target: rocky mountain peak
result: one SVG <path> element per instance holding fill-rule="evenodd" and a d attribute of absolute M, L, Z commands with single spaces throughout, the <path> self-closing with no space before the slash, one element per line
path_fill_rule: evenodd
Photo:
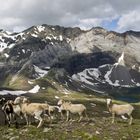
<path fill-rule="evenodd" d="M 18 33 L 10 33 L 2 31 L 0 33 L 0 72 L 3 71 L 3 72 L 0 76 L 1 79 L 10 79 L 15 82 L 17 81 L 11 79 L 17 79 L 21 75 L 27 78 L 39 78 L 39 74 L 44 76 L 52 72 L 53 72 L 53 75 L 58 81 L 69 82 L 68 78 L 69 76 L 75 83 L 77 78 L 86 88 L 91 89 L 98 90 L 102 87 L 111 86 L 118 87 L 130 87 L 139 86 L 140 78 L 139 69 L 132 69 L 133 65 L 140 67 L 140 39 L 139 32 L 133 32 L 121 33 L 112 32 L 100 27 L 95 27 L 90 30 L 84 31 L 77 27 L 72 28 L 68 27 L 54 26 L 43 24 L 44 25 L 34 26 L 22 32 Z M 61 73 L 61 76 L 58 74 Z"/>

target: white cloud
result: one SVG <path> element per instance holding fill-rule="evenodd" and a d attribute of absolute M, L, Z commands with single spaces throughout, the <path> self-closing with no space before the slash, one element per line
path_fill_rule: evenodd
<path fill-rule="evenodd" d="M 97 18 L 91 18 L 87 19 L 81 19 L 79 20 L 79 24 L 74 26 L 78 26 L 82 28 L 83 29 L 88 29 L 93 27 L 94 25 L 94 27 L 99 26 L 101 26 L 102 20 L 103 19 Z"/>
<path fill-rule="evenodd" d="M 87 1 L 81 0 L 19 0 L 1 0 L 0 17 L 0 28 L 3 28 L 7 30 L 14 30 L 18 31 L 23 29 L 34 25 L 47 24 L 53 25 L 72 26 L 77 26 L 75 25 L 85 28 L 90 28 L 94 26 L 101 26 L 104 21 L 109 21 L 109 22 L 117 17 L 120 17 L 118 24 L 117 30 L 120 31 L 124 30 L 135 29 L 140 30 L 140 27 L 138 26 L 140 23 L 139 19 L 134 19 L 137 17 L 138 18 L 138 13 L 140 13 L 140 0 L 123 0 L 125 1 L 119 0 L 85 0 Z M 133 15 L 132 11 L 134 11 Z M 130 20 L 133 20 L 134 18 L 133 22 Z M 133 24 L 133 26 L 131 25 L 129 24 Z M 131 19 L 128 18 L 130 17 Z"/>
<path fill-rule="evenodd" d="M 120 31 L 133 30 L 137 30 L 135 31 L 140 30 L 140 10 L 135 10 L 133 11 L 132 11 L 122 15 L 119 20 L 118 22 L 118 26 L 117 30 Z"/>

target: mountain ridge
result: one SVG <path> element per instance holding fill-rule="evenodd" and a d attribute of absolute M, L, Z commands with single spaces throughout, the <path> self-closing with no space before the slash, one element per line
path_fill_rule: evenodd
<path fill-rule="evenodd" d="M 53 78 L 62 84 L 69 83 L 67 88 L 76 90 L 76 89 L 70 80 L 71 80 L 75 83 L 83 85 L 82 87 L 77 86 L 79 90 L 83 90 L 84 85 L 86 89 L 96 91 L 101 91 L 102 86 L 104 91 L 106 86 L 112 91 L 112 86 L 116 87 L 125 87 L 129 88 L 134 87 L 139 87 L 140 79 L 140 58 L 139 54 L 140 48 L 140 32 L 128 31 L 123 33 L 119 33 L 112 31 L 107 31 L 106 29 L 99 27 L 95 27 L 89 30 L 85 31 L 77 27 L 72 28 L 70 27 L 53 26 L 44 24 L 46 25 L 34 26 L 27 29 L 22 32 L 16 33 L 11 33 L 4 31 L 0 31 L 0 72 L 1 86 L 5 85 L 5 81 L 7 86 L 15 85 L 15 83 L 19 77 L 26 77 L 26 79 L 34 79 L 39 78 L 39 75 L 43 75 L 43 77 L 53 73 Z M 83 70 L 86 82 L 73 79 L 72 78 L 73 75 L 78 75 L 78 73 L 82 73 Z M 107 75 L 107 72 L 110 73 L 110 75 Z M 99 77 L 96 76 L 100 73 Z M 47 74 L 43 74 L 44 71 Z M 69 77 L 71 77 L 69 81 Z"/>

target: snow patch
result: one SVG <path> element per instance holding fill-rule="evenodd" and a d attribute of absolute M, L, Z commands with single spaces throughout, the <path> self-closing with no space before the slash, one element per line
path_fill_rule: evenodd
<path fill-rule="evenodd" d="M 45 38 L 51 40 L 51 37 L 48 36 Z"/>
<path fill-rule="evenodd" d="M 63 36 L 61 34 L 59 37 L 60 41 L 63 41 Z"/>
<path fill-rule="evenodd" d="M 1 92 L 0 90 L 0 95 L 9 95 L 7 94 L 14 95 L 21 95 L 26 93 L 28 92 L 20 90 L 18 91 L 12 91 L 6 90 L 2 90 Z"/>
<path fill-rule="evenodd" d="M 120 65 L 125 66 L 124 57 L 124 52 L 122 52 L 122 54 L 119 58 L 117 63 L 114 64 L 115 66 Z"/>
<path fill-rule="evenodd" d="M 31 93 L 38 93 L 40 89 L 40 87 L 41 86 L 37 85 L 35 86 L 33 86 L 35 87 L 27 92 Z"/>
<path fill-rule="evenodd" d="M 31 90 L 27 91 L 18 90 L 16 91 L 4 90 L 0 91 L 0 95 L 6 95 L 10 94 L 11 95 L 17 95 L 17 96 L 28 93 L 38 93 L 40 89 L 40 87 L 41 86 L 38 85 L 34 86 Z"/>
<path fill-rule="evenodd" d="M 63 92 L 65 92 L 63 93 L 67 95 L 70 94 L 70 93 L 71 92 L 66 89 L 65 88 Z"/>
<path fill-rule="evenodd" d="M 28 80 L 28 83 L 32 85 L 34 82 Z"/>
<path fill-rule="evenodd" d="M 54 97 L 57 99 L 59 99 L 59 97 L 57 96 Z"/>
<path fill-rule="evenodd" d="M 136 86 L 140 86 L 140 83 L 136 83 Z"/>
<path fill-rule="evenodd" d="M 101 75 L 100 71 L 96 68 L 92 68 L 87 70 L 90 75 L 96 77 L 94 78 L 99 78 L 100 74 Z"/>
<path fill-rule="evenodd" d="M 38 31 L 41 32 L 45 30 L 45 27 L 43 26 L 37 26 Z"/>
<path fill-rule="evenodd" d="M 8 58 L 10 56 L 6 53 L 4 53 L 5 57 Z"/>
<path fill-rule="evenodd" d="M 86 79 L 87 78 L 82 75 L 78 74 L 79 75 L 74 74 L 73 76 L 72 74 L 72 79 L 78 81 L 80 81 L 87 84 L 94 85 L 94 84 Z"/>
<path fill-rule="evenodd" d="M 35 72 L 38 74 L 38 78 L 44 77 L 48 72 L 47 70 L 43 70 L 38 67 L 34 65 Z"/>
<path fill-rule="evenodd" d="M 71 39 L 67 38 L 66 39 L 67 43 L 70 43 L 71 41 Z"/>
<path fill-rule="evenodd" d="M 22 49 L 22 52 L 25 53 L 25 49 Z"/>
<path fill-rule="evenodd" d="M 112 72 L 113 67 L 112 66 L 111 70 L 107 71 L 107 72 L 104 77 L 106 81 L 107 82 L 111 85 L 113 85 L 112 81 L 110 79 L 110 75 Z"/>
<path fill-rule="evenodd" d="M 49 43 L 52 45 L 54 45 L 54 43 L 52 42 Z"/>
<path fill-rule="evenodd" d="M 36 38 L 39 37 L 35 34 L 32 34 L 30 35 Z"/>

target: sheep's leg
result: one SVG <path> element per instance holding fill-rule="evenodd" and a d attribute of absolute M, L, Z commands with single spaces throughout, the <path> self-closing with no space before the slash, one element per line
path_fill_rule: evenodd
<path fill-rule="evenodd" d="M 61 110 L 61 118 L 63 121 L 64 117 L 63 112 Z"/>
<path fill-rule="evenodd" d="M 9 114 L 10 122 L 12 122 L 13 114 L 11 113 Z"/>
<path fill-rule="evenodd" d="M 8 126 L 9 128 L 11 123 L 10 118 L 10 114 L 7 114 L 6 117 L 8 121 Z"/>
<path fill-rule="evenodd" d="M 78 122 L 80 122 L 81 121 L 83 117 L 82 113 L 79 113 L 80 118 L 79 118 Z"/>
<path fill-rule="evenodd" d="M 89 121 L 89 118 L 85 109 L 84 113 L 87 120 Z"/>
<path fill-rule="evenodd" d="M 18 129 L 17 117 L 17 115 L 15 114 L 13 114 L 14 121 L 16 129 L 17 127 Z"/>
<path fill-rule="evenodd" d="M 51 125 L 54 118 L 54 113 L 50 111 L 49 112 L 50 123 Z"/>
<path fill-rule="evenodd" d="M 3 111 L 5 120 L 4 119 L 5 126 L 7 123 L 7 115 L 5 111 Z"/>
<path fill-rule="evenodd" d="M 112 123 L 114 123 L 115 117 L 115 113 L 112 113 Z"/>
<path fill-rule="evenodd" d="M 26 120 L 26 124 L 29 125 L 28 115 L 26 114 L 24 114 L 25 120 Z"/>
<path fill-rule="evenodd" d="M 129 125 L 133 124 L 132 123 L 133 118 L 132 115 L 129 115 L 130 118 Z"/>
<path fill-rule="evenodd" d="M 41 118 L 42 111 L 37 112 L 35 113 L 35 117 L 34 118 L 40 121 L 37 127 L 38 128 L 42 126 L 44 121 L 42 117 Z"/>
<path fill-rule="evenodd" d="M 66 121 L 70 120 L 69 119 L 69 111 L 67 111 L 67 115 L 66 113 L 67 117 Z"/>
<path fill-rule="evenodd" d="M 55 118 L 54 112 L 50 112 L 50 116 L 52 120 Z"/>
<path fill-rule="evenodd" d="M 49 118 L 50 124 L 52 124 L 53 116 L 52 116 L 50 111 L 49 110 L 47 117 Z"/>
<path fill-rule="evenodd" d="M 73 121 L 72 117 L 73 119 L 72 114 L 69 115 L 70 117 L 69 121 L 73 122 L 71 121 Z"/>
<path fill-rule="evenodd" d="M 30 115 L 26 115 L 28 116 L 28 124 L 30 127 L 31 123 L 31 116 Z"/>

